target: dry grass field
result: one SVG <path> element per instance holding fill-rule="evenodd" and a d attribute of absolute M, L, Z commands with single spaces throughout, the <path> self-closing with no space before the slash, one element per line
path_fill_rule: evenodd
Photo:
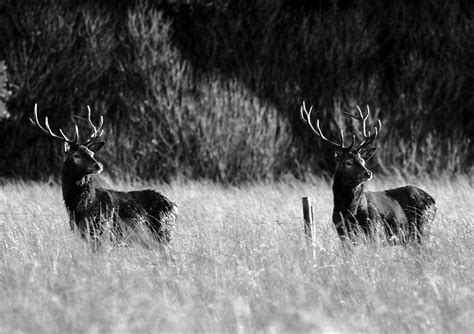
<path fill-rule="evenodd" d="M 203 182 L 176 181 L 169 185 L 111 184 L 114 188 L 123 189 L 154 187 L 178 203 L 180 213 L 175 237 L 167 253 L 154 246 L 113 247 L 107 244 L 95 254 L 78 236 L 70 232 L 59 186 L 42 183 L 7 183 L 0 187 L 0 332 L 27 332 L 60 333 L 78 331 L 87 333 L 144 331 L 149 332 L 281 332 L 285 331 L 332 332 L 336 331 L 419 332 L 467 332 L 474 328 L 474 189 L 472 178 L 459 178 L 409 182 L 421 186 L 436 198 L 439 210 L 429 237 L 422 248 L 358 246 L 351 254 L 344 254 L 331 222 L 332 194 L 328 183 L 320 178 L 306 183 L 299 182 L 261 183 L 235 187 Z M 309 195 L 314 199 L 317 228 L 314 248 L 308 247 L 303 236 L 301 197 Z M 379 180 L 369 183 L 372 190 L 405 184 L 401 179 Z"/>

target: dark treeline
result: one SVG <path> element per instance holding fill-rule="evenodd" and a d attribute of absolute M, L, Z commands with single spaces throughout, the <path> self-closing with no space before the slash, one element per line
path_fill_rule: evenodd
<path fill-rule="evenodd" d="M 280 177 L 289 173 L 301 177 L 309 172 L 320 173 L 332 170 L 332 154 L 299 119 L 299 107 L 303 100 L 314 106 L 327 134 L 337 139 L 338 126 L 346 129 L 346 134 L 356 130 L 353 121 L 342 118 L 342 111 L 357 105 L 370 105 L 374 116 L 382 118 L 383 128 L 373 166 L 387 173 L 395 170 L 413 174 L 466 172 L 474 162 L 474 152 L 470 140 L 474 135 L 474 118 L 471 111 L 474 106 L 474 69 L 473 8 L 470 1 L 379 2 L 367 1 L 242 1 L 236 0 L 202 1 L 16 1 L 2 0 L 0 4 L 0 58 L 7 66 L 8 85 L 3 94 L 9 115 L 2 113 L 0 119 L 0 175 L 35 179 L 59 174 L 61 145 L 46 137 L 27 122 L 37 102 L 40 116 L 49 116 L 52 127 L 72 131 L 72 114 L 84 115 L 86 104 L 90 105 L 95 115 L 104 114 L 107 145 L 99 158 L 113 176 L 134 176 L 167 180 L 177 175 L 231 182 Z"/>

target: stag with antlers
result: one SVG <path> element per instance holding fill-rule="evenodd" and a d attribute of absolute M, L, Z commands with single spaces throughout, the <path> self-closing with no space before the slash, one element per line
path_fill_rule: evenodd
<path fill-rule="evenodd" d="M 68 212 L 71 229 L 79 231 L 82 237 L 100 244 L 100 238 L 104 231 L 109 231 L 114 240 L 127 241 L 123 239 L 130 235 L 130 231 L 139 232 L 147 231 L 152 238 L 164 244 L 170 242 L 177 214 L 177 208 L 175 204 L 161 194 L 153 190 L 147 190 L 124 192 L 105 189 L 94 186 L 92 176 L 99 173 L 103 170 L 103 165 L 96 160 L 94 154 L 105 144 L 101 137 L 104 132 L 102 115 L 98 127 L 91 121 L 91 108 L 87 106 L 88 114 L 87 119 L 75 116 L 80 119 L 86 121 L 91 130 L 91 134 L 81 142 L 78 125 L 74 124 L 75 131 L 74 138 L 70 139 L 60 128 L 59 135 L 52 131 L 49 124 L 48 117 L 45 117 L 44 127 L 39 121 L 36 103 L 34 113 L 34 119 L 29 118 L 32 123 L 48 135 L 64 143 L 64 156 L 62 174 L 62 188 L 65 205 Z"/>
<path fill-rule="evenodd" d="M 342 241 L 355 241 L 362 236 L 367 237 L 371 240 L 383 236 L 392 244 L 397 243 L 405 244 L 412 241 L 419 244 L 427 226 L 433 221 L 436 211 L 435 200 L 423 190 L 413 186 L 407 186 L 375 192 L 365 191 L 364 187 L 366 182 L 372 178 L 373 174 L 366 166 L 366 161 L 372 157 L 375 152 L 375 147 L 369 147 L 375 140 L 381 131 L 382 123 L 378 120 L 373 132 L 368 131 L 366 123 L 370 114 L 369 106 L 365 115 L 357 105 L 357 116 L 347 112 L 343 113 L 354 118 L 361 124 L 362 141 L 356 145 L 356 135 L 352 135 L 352 139 L 350 145 L 345 145 L 344 131 L 340 130 L 340 143 L 328 139 L 321 130 L 319 118 L 314 126 L 311 119 L 312 107 L 307 111 L 304 101 L 300 110 L 302 119 L 306 122 L 314 133 L 333 148 L 335 152 L 336 167 L 333 184 L 334 206 L 332 218 L 338 234 Z"/>

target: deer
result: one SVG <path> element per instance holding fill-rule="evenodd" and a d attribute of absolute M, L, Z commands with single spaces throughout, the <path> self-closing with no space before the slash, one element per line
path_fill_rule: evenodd
<path fill-rule="evenodd" d="M 102 128 L 104 119 L 101 114 L 98 126 L 91 121 L 91 108 L 87 106 L 88 114 L 86 119 L 75 115 L 76 118 L 86 121 L 91 131 L 90 135 L 81 141 L 78 125 L 74 122 L 75 133 L 72 139 L 65 134 L 63 130 L 59 128 L 59 134 L 54 133 L 50 127 L 48 117 L 45 117 L 44 126 L 39 122 L 37 104 L 34 105 L 34 119 L 30 118 L 31 123 L 49 136 L 63 142 L 63 158 L 61 184 L 64 203 L 69 216 L 69 222 L 71 230 L 78 230 L 82 238 L 100 245 L 101 237 L 107 230 L 114 241 L 125 240 L 127 232 L 140 230 L 151 237 L 162 245 L 168 244 L 171 240 L 177 216 L 177 205 L 157 191 L 150 189 L 124 192 L 96 187 L 93 182 L 93 177 L 103 171 L 103 165 L 95 159 L 95 154 L 106 144 L 101 138 L 104 132 Z"/>
<path fill-rule="evenodd" d="M 345 145 L 344 131 L 340 129 L 340 138 L 338 142 L 328 139 L 321 130 L 319 117 L 315 127 L 311 121 L 312 105 L 308 111 L 303 101 L 300 110 L 301 118 L 320 139 L 334 149 L 334 156 L 336 164 L 332 188 L 334 200 L 332 219 L 339 237 L 344 245 L 355 244 L 362 238 L 371 241 L 385 240 L 391 245 L 401 244 L 405 245 L 409 244 L 420 245 L 423 237 L 427 233 L 427 228 L 435 218 L 436 210 L 436 204 L 434 199 L 422 189 L 409 185 L 381 191 L 365 191 L 365 184 L 372 179 L 374 173 L 366 167 L 366 163 L 375 153 L 377 147 L 370 147 L 381 131 L 382 124 L 379 118 L 372 132 L 367 130 L 367 121 L 370 115 L 370 110 L 368 105 L 365 115 L 360 107 L 356 106 L 357 111 L 355 115 L 344 110 L 344 114 L 355 119 L 361 126 L 362 140 L 356 144 L 356 134 L 352 135 L 350 144 Z"/>

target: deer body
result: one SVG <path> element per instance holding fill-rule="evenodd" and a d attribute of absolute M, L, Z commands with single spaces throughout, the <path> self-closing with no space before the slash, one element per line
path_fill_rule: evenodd
<path fill-rule="evenodd" d="M 37 115 L 37 110 L 35 105 L 35 121 L 30 121 L 51 136 L 60 139 L 64 142 L 64 157 L 62 173 L 62 189 L 64 202 L 69 215 L 69 222 L 72 230 L 78 230 L 83 238 L 96 241 L 106 230 L 110 232 L 115 240 L 120 240 L 126 231 L 140 231 L 146 230 L 156 240 L 162 243 L 168 243 L 171 239 L 177 214 L 177 208 L 175 204 L 158 192 L 150 190 L 123 192 L 95 187 L 93 183 L 93 175 L 102 172 L 103 166 L 94 157 L 95 153 L 103 146 L 105 142 L 96 140 L 101 136 L 102 117 L 100 126 L 96 128 L 90 119 L 90 108 L 89 110 L 88 121 L 94 132 L 85 143 L 79 143 L 79 132 L 76 125 L 76 140 L 71 140 L 60 130 L 61 136 L 55 135 L 50 129 L 47 117 L 45 121 L 46 129 L 40 125 Z"/>
<path fill-rule="evenodd" d="M 372 172 L 366 168 L 365 163 L 375 152 L 375 148 L 367 148 L 376 138 L 381 128 L 380 119 L 373 134 L 366 130 L 366 122 L 370 112 L 368 108 L 365 116 L 358 106 L 359 115 L 355 116 L 349 113 L 345 113 L 361 122 L 363 141 L 355 148 L 355 135 L 352 136 L 352 144 L 344 146 L 344 135 L 341 130 L 341 142 L 337 143 L 328 139 L 322 134 L 318 120 L 315 128 L 311 122 L 312 107 L 308 112 L 304 104 L 301 108 L 301 115 L 303 120 L 307 121 L 313 131 L 323 140 L 335 148 L 336 169 L 333 186 L 334 206 L 332 218 L 339 236 L 342 241 L 350 240 L 355 241 L 360 234 L 370 238 L 383 236 L 393 243 L 406 243 L 411 241 L 420 242 L 428 224 L 432 222 L 435 216 L 436 210 L 435 200 L 423 190 L 413 186 L 407 186 L 375 192 L 365 191 L 365 183 L 372 178 Z"/>
<path fill-rule="evenodd" d="M 363 184 L 351 189 L 342 187 L 335 181 L 333 188 L 334 199 L 333 220 L 338 234 L 341 240 L 354 239 L 359 231 L 368 236 L 383 232 L 387 239 L 399 243 L 405 243 L 412 240 L 419 241 L 425 232 L 426 226 L 434 217 L 436 208 L 434 199 L 423 190 L 413 186 L 406 186 L 377 192 L 365 191 Z"/>
<path fill-rule="evenodd" d="M 177 214 L 177 206 L 157 191 L 149 190 L 123 192 L 94 187 L 92 177 L 88 175 L 79 180 L 71 180 L 63 175 L 62 187 L 64 202 L 69 215 L 70 226 L 72 230 L 79 230 L 83 238 L 96 238 L 100 236 L 106 227 L 114 233 L 114 237 L 119 239 L 124 236 L 124 229 L 128 228 L 133 229 L 142 221 L 146 222 L 147 228 L 155 239 L 163 243 L 171 241 L 173 229 Z"/>

